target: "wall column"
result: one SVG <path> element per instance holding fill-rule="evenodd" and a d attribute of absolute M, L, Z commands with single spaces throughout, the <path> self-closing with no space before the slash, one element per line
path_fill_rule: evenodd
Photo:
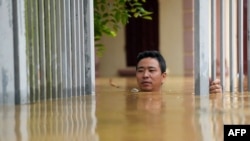
<path fill-rule="evenodd" d="M 0 20 L 1 18 L 0 27 L 0 43 L 1 41 L 0 50 L 0 104 L 17 104 L 26 103 L 30 101 L 28 99 L 29 95 L 29 86 L 27 76 L 28 78 L 27 69 L 26 45 L 25 30 L 25 19 L 24 0 L 13 0 L 11 1 L 0 1 Z"/>
<path fill-rule="evenodd" d="M 184 76 L 193 76 L 194 74 L 194 64 L 193 60 L 194 54 L 194 17 L 194 11 L 193 0 L 183 0 L 183 36 L 184 44 L 183 42 L 184 48 L 184 54 L 183 52 L 184 58 L 183 56 L 184 62 Z"/>

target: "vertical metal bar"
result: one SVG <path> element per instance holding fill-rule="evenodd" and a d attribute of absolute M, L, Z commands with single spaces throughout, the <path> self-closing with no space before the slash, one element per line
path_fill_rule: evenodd
<path fill-rule="evenodd" d="M 217 9 L 216 6 L 216 0 L 211 0 L 211 37 L 212 35 L 211 40 L 211 46 L 212 44 L 211 51 L 211 66 L 212 72 L 211 70 L 212 76 L 211 74 L 212 78 L 210 79 L 215 80 L 216 78 L 216 42 L 217 44 L 216 39 L 217 38 L 216 35 L 216 9 Z"/>
<path fill-rule="evenodd" d="M 84 13 L 80 13 L 80 5 L 79 0 L 76 0 L 76 8 L 75 6 L 76 10 L 76 62 L 77 66 L 76 64 L 77 74 L 76 73 L 77 77 L 77 94 L 80 95 L 81 93 L 80 94 L 81 90 L 81 73 L 80 73 L 82 68 L 81 67 L 81 59 L 80 52 L 81 54 L 80 47 L 80 15 Z"/>
<path fill-rule="evenodd" d="M 52 78 L 51 82 L 52 88 L 52 98 L 56 98 L 57 92 L 57 42 L 56 37 L 57 39 L 56 31 L 57 33 L 56 28 L 57 25 L 56 24 L 55 5 L 56 5 L 55 0 L 50 0 L 50 6 L 51 8 L 50 13 L 51 25 L 50 23 L 51 29 L 51 57 L 52 73 Z"/>
<path fill-rule="evenodd" d="M 80 70 L 81 76 L 81 92 L 79 93 L 84 94 L 85 86 L 85 68 L 84 70 L 85 64 L 85 53 L 84 38 L 85 38 L 84 33 L 84 4 L 83 0 L 80 0 L 80 14 L 81 12 L 80 17 L 80 55 L 81 59 L 80 57 L 81 63 L 81 72 Z"/>
<path fill-rule="evenodd" d="M 209 19 L 207 18 L 209 14 L 209 8 L 208 10 L 209 1 L 203 0 L 195 0 L 195 48 L 195 95 L 208 95 L 209 93 L 209 71 L 208 73 L 209 66 L 209 62 L 208 64 L 209 57 L 207 53 L 209 48 L 209 40 L 208 42 L 209 36 L 208 28 Z"/>
<path fill-rule="evenodd" d="M 71 0 L 66 0 L 65 7 L 66 5 L 65 9 L 66 15 L 66 36 L 67 42 L 66 46 L 67 50 L 67 71 L 68 89 L 69 87 L 67 94 L 70 96 L 72 96 L 72 63 L 71 59 L 72 61 L 71 43 L 71 10 L 70 6 Z"/>
<path fill-rule="evenodd" d="M 247 47 L 248 45 L 247 50 L 247 62 L 248 70 L 247 68 L 248 72 L 247 74 L 248 78 L 247 81 L 248 79 L 248 91 L 250 91 L 250 1 L 248 0 L 247 3 L 247 17 L 248 15 L 247 24 L 248 31 L 247 35 L 248 33 L 247 38 Z"/>
<path fill-rule="evenodd" d="M 239 57 L 238 59 L 239 79 L 239 84 L 238 82 L 239 87 L 237 88 L 239 88 L 239 92 L 243 92 L 243 0 L 238 0 L 238 18 L 239 16 L 238 21 L 238 51 L 239 49 L 238 54 L 239 52 L 238 57 Z"/>
<path fill-rule="evenodd" d="M 57 44 L 56 49 L 57 49 L 56 53 L 57 51 L 57 87 L 56 85 L 57 89 L 57 96 L 56 96 L 57 98 L 61 97 L 62 91 L 62 39 L 61 41 L 62 36 L 60 35 L 62 35 L 61 30 L 61 2 L 63 1 L 59 0 L 56 0 L 56 28 L 57 30 L 56 35 L 57 39 L 56 37 Z"/>
<path fill-rule="evenodd" d="M 51 25 L 52 21 L 50 18 L 51 10 L 53 10 L 53 7 L 50 7 L 51 5 L 49 0 L 44 0 L 44 10 L 45 16 L 44 20 L 45 28 L 45 55 L 46 65 L 45 63 L 46 69 L 46 90 L 47 88 L 46 97 L 47 99 L 51 98 L 52 90 L 52 86 L 51 88 L 52 82 L 52 75 L 51 58 L 51 49 L 53 45 L 51 45 L 51 40 L 52 42 L 51 36 L 51 32 L 52 32 L 53 35 L 53 31 L 51 31 Z"/>
<path fill-rule="evenodd" d="M 77 58 L 76 41 L 76 5 L 75 0 L 72 0 L 70 4 L 71 6 L 71 39 L 72 55 L 72 84 L 73 96 L 77 95 L 77 90 L 76 92 L 77 86 Z"/>
<path fill-rule="evenodd" d="M 41 92 L 40 99 L 46 99 L 46 74 L 45 57 L 45 34 L 44 29 L 45 31 L 44 18 L 44 0 L 39 0 L 38 6 L 39 14 L 39 50 L 40 66 L 40 80 L 41 78 L 40 87 Z"/>
<path fill-rule="evenodd" d="M 95 56 L 94 37 L 94 28 L 93 5 L 93 1 L 85 0 L 84 1 L 84 31 L 85 39 L 84 37 L 85 55 L 85 93 L 88 94 L 95 94 Z"/>
<path fill-rule="evenodd" d="M 230 92 L 234 92 L 234 88 L 235 80 L 234 75 L 235 73 L 234 64 L 235 54 L 234 56 L 235 40 L 236 35 L 235 37 L 234 27 L 235 27 L 233 16 L 235 12 L 235 2 L 234 0 L 230 0 L 229 19 L 230 20 L 229 23 L 229 33 L 230 31 L 229 37 L 230 35 L 229 40 L 229 47 L 230 69 Z"/>
<path fill-rule="evenodd" d="M 221 0 L 220 9 L 220 13 L 221 17 L 220 18 L 220 41 L 221 39 L 220 46 L 220 76 L 222 88 L 222 93 L 224 92 L 225 86 L 225 55 L 224 51 L 225 45 L 224 46 L 225 40 L 225 29 L 224 24 L 225 26 L 224 22 L 225 18 L 224 19 L 225 15 L 225 1 L 223 0 Z"/>
<path fill-rule="evenodd" d="M 12 12 L 12 18 L 9 14 L 9 18 L 12 19 L 13 35 L 13 46 L 14 68 L 13 73 L 14 71 L 14 80 L 13 78 L 15 90 L 14 88 L 15 105 L 16 104 L 29 103 L 28 99 L 29 100 L 27 96 L 29 93 L 29 89 L 27 73 L 27 68 L 28 70 L 27 63 L 26 44 L 25 17 L 24 1 L 12 1 L 12 8 L 11 6 Z"/>
<path fill-rule="evenodd" d="M 66 7 L 65 2 L 66 4 L 65 0 L 62 0 L 61 3 L 61 34 L 62 40 L 61 44 L 62 48 L 62 75 L 63 75 L 62 79 L 62 83 L 63 97 L 66 97 L 67 93 L 68 85 L 68 81 L 67 66 L 67 62 L 68 58 L 67 53 L 67 47 L 66 30 Z"/>
<path fill-rule="evenodd" d="M 34 101 L 38 101 L 40 99 L 41 95 L 41 91 L 40 87 L 41 81 L 40 64 L 39 49 L 40 48 L 39 41 L 39 26 L 38 5 L 38 1 L 33 1 L 33 6 L 34 10 L 33 14 L 34 24 L 34 29 L 32 35 L 33 33 L 34 50 L 34 56 L 35 56 L 34 60 L 35 64 L 34 63 L 35 71 L 35 89 L 36 89 L 34 97 Z"/>
<path fill-rule="evenodd" d="M 32 14 L 34 11 L 33 4 L 33 0 L 27 0 L 26 5 L 26 13 L 27 17 L 26 20 L 27 22 L 26 27 L 26 31 L 28 31 L 27 36 L 27 47 L 29 58 L 29 75 L 30 93 L 30 102 L 32 103 L 34 101 L 35 89 L 35 72 L 34 51 L 34 44 L 33 40 L 34 34 L 33 36 L 34 24 L 34 19 L 32 15 Z"/>
<path fill-rule="evenodd" d="M 19 33 L 19 27 L 18 23 L 19 19 L 18 19 L 19 17 L 18 12 L 20 12 L 19 9 L 17 2 L 18 1 L 12 1 L 12 9 L 11 7 L 12 12 L 12 16 L 13 32 L 12 30 L 13 37 L 13 41 L 12 39 L 13 44 L 12 49 L 13 47 L 13 55 L 14 61 L 13 59 L 14 69 L 13 68 L 14 76 L 14 90 L 15 88 L 14 94 L 15 104 L 20 104 L 20 101 L 21 97 L 19 91 L 20 93 L 20 74 L 19 59 L 21 59 L 19 52 Z"/>

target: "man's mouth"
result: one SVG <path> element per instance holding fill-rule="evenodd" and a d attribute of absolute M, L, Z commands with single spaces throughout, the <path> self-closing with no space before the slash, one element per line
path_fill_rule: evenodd
<path fill-rule="evenodd" d="M 143 85 L 148 85 L 152 83 L 148 81 L 144 81 L 140 83 Z"/>

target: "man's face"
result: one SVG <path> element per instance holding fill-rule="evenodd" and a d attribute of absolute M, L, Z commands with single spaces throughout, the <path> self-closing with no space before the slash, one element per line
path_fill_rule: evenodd
<path fill-rule="evenodd" d="M 160 66 L 158 61 L 156 59 L 149 57 L 147 58 L 142 59 L 138 62 L 137 67 L 136 74 L 137 82 L 141 91 L 150 92 L 157 92 L 161 90 L 161 86 L 163 83 L 166 77 L 166 72 L 162 73 L 161 72 Z"/>

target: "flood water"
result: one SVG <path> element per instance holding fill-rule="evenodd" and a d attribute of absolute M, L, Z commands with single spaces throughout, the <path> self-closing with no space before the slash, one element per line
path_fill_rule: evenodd
<path fill-rule="evenodd" d="M 96 95 L 79 96 L 65 99 L 43 101 L 31 104 L 12 106 L 10 105 L 0 106 L 0 141 L 96 141 L 223 141 L 223 124 L 250 124 L 250 96 L 248 92 L 231 94 L 227 92 L 223 94 L 211 94 L 207 96 L 194 96 L 193 78 L 174 77 L 167 80 L 163 87 L 163 93 L 136 93 L 129 91 L 136 86 L 136 82 L 134 78 L 112 78 L 111 82 L 109 78 L 97 78 L 96 83 Z"/>

